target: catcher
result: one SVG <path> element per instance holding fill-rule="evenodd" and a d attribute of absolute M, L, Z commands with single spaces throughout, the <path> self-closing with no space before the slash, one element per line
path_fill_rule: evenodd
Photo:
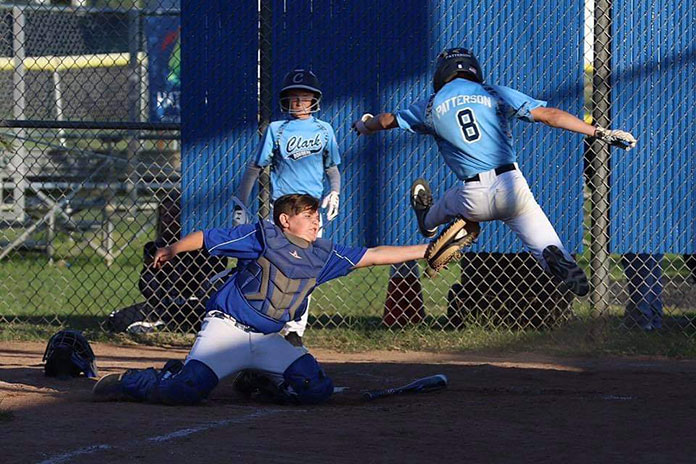
<path fill-rule="evenodd" d="M 454 233 L 429 245 L 383 246 L 372 248 L 342 246 L 316 236 L 320 227 L 318 199 L 306 194 L 291 194 L 280 197 L 274 204 L 273 223 L 266 221 L 229 228 L 193 232 L 172 245 L 156 250 L 153 265 L 157 269 L 180 253 L 205 248 L 211 255 L 237 258 L 237 268 L 227 276 L 224 284 L 208 300 L 206 317 L 183 367 L 135 370 L 105 376 L 94 387 L 93 393 L 96 400 L 130 400 L 169 404 L 195 404 L 206 398 L 221 379 L 242 371 L 246 374 L 238 378 L 237 389 L 251 393 L 259 387 L 276 402 L 294 404 L 315 404 L 327 400 L 333 392 L 332 381 L 305 347 L 293 345 L 278 333 L 288 321 L 300 319 L 306 310 L 308 298 L 316 286 L 345 275 L 358 268 L 399 263 L 424 257 L 426 250 L 436 259 L 458 247 L 460 234 Z M 258 373 L 255 379 L 248 372 Z"/>

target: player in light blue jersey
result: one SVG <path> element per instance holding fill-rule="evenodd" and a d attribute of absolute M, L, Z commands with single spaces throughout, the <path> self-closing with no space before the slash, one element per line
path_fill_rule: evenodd
<path fill-rule="evenodd" d="M 236 195 L 242 204 L 235 207 L 233 224 L 237 225 L 248 222 L 246 208 L 249 204 L 249 197 L 262 168 L 270 165 L 271 200 L 274 201 L 284 195 L 295 193 L 303 193 L 319 198 L 323 197 L 322 208 L 326 210 L 326 219 L 331 221 L 338 215 L 341 178 L 338 168 L 341 161 L 334 131 L 330 124 L 315 117 L 314 114 L 319 111 L 322 95 L 317 77 L 310 71 L 302 69 L 294 69 L 285 76 L 280 94 L 280 106 L 282 111 L 288 115 L 287 119 L 271 122 L 263 135 L 255 156 L 249 163 Z M 289 323 L 284 332 L 292 342 L 300 344 L 307 324 L 308 311 L 301 321 Z M 329 180 L 329 193 L 324 197 L 324 177 Z"/>
<path fill-rule="evenodd" d="M 585 274 L 562 244 L 555 230 L 533 196 L 519 168 L 509 125 L 513 118 L 528 122 L 536 122 L 586 135 L 626 149 L 635 147 L 636 139 L 628 132 L 595 127 L 560 109 L 546 107 L 546 103 L 507 87 L 485 83 L 480 65 L 472 53 L 464 48 L 446 49 L 437 57 L 433 81 L 434 94 L 395 113 L 384 112 L 374 117 L 368 114 L 352 124 L 358 134 L 369 135 L 381 130 L 399 128 L 433 137 L 445 162 L 461 182 L 446 192 L 443 198 L 434 203 L 428 183 L 423 178 L 414 182 L 411 191 L 411 201 L 421 233 L 427 237 L 434 237 L 438 226 L 459 217 L 476 222 L 501 220 L 514 231 L 544 268 L 579 296 L 589 293 L 589 284 Z"/>
<path fill-rule="evenodd" d="M 278 333 L 289 320 L 299 320 L 306 310 L 308 297 L 317 286 L 348 274 L 355 269 L 377 265 L 395 264 L 423 258 L 428 245 L 361 247 L 346 247 L 317 237 L 319 229 L 319 201 L 306 193 L 282 196 L 274 203 L 274 223 L 266 221 L 224 229 L 215 229 L 193 232 L 172 245 L 156 250 L 153 267 L 163 266 L 179 253 L 206 248 L 211 255 L 237 258 L 237 268 L 225 277 L 225 283 L 209 299 L 205 319 L 184 365 L 158 371 L 152 368 L 104 376 L 92 390 L 96 400 L 128 400 L 170 404 L 195 404 L 206 398 L 220 380 L 241 371 L 245 374 L 234 383 L 238 390 L 255 398 L 293 404 L 313 404 L 325 401 L 333 392 L 332 381 L 304 346 L 294 346 Z"/>

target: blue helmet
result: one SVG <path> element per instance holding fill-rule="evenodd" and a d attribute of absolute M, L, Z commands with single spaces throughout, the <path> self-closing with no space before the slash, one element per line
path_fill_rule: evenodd
<path fill-rule="evenodd" d="M 453 48 L 442 51 L 438 56 L 436 60 L 433 80 L 433 84 L 435 92 L 439 91 L 446 83 L 459 73 L 463 73 L 466 78 L 479 83 L 483 83 L 483 75 L 482 70 L 478 61 L 471 51 L 463 48 Z"/>
<path fill-rule="evenodd" d="M 298 68 L 287 73 L 283 80 L 282 87 L 280 93 L 280 107 L 283 112 L 292 113 L 290 109 L 289 100 L 287 93 L 291 90 L 297 89 L 309 91 L 313 93 L 315 97 L 310 108 L 311 113 L 319 111 L 322 94 L 319 81 L 315 74 L 312 71 Z"/>
<path fill-rule="evenodd" d="M 45 376 L 64 378 L 75 377 L 84 372 L 87 377 L 93 378 L 99 376 L 95 362 L 95 356 L 88 342 L 81 332 L 76 330 L 62 330 L 53 335 L 48 342 L 43 358 L 45 362 Z"/>

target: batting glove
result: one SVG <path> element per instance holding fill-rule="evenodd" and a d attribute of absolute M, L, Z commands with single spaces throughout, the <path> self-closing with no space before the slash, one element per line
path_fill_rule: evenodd
<path fill-rule="evenodd" d="M 366 127 L 365 123 L 374 117 L 371 113 L 364 113 L 360 119 L 356 121 L 352 124 L 352 128 L 360 135 L 371 135 L 377 132 Z"/>
<path fill-rule="evenodd" d="M 594 137 L 607 143 L 612 146 L 616 146 L 627 151 L 635 147 L 637 142 L 634 136 L 628 132 L 620 130 L 612 130 L 597 126 L 595 129 Z"/>
<path fill-rule="evenodd" d="M 339 204 L 339 192 L 331 191 L 323 200 L 321 205 L 322 209 L 326 209 L 326 217 L 328 221 L 332 221 L 338 214 Z"/>
<path fill-rule="evenodd" d="M 235 206 L 233 212 L 233 218 L 232 222 L 233 226 L 237 226 L 248 223 L 248 219 L 245 209 L 240 206 Z"/>

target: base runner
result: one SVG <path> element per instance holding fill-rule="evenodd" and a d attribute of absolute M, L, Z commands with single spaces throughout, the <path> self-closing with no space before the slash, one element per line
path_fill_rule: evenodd
<path fill-rule="evenodd" d="M 382 130 L 399 128 L 433 137 L 445 162 L 461 181 L 445 193 L 444 197 L 435 202 L 427 181 L 418 178 L 411 188 L 411 201 L 421 233 L 428 238 L 434 236 L 438 226 L 458 217 L 477 222 L 500 220 L 513 230 L 543 267 L 575 294 L 582 296 L 589 292 L 589 284 L 585 274 L 562 244 L 554 228 L 535 199 L 518 165 L 509 126 L 511 119 L 542 123 L 595 138 L 627 150 L 635 146 L 637 140 L 628 132 L 595 127 L 560 109 L 547 107 L 545 101 L 537 100 L 511 88 L 485 83 L 481 67 L 473 54 L 464 48 L 446 49 L 437 56 L 433 80 L 434 94 L 395 113 L 384 112 L 372 118 L 368 113 L 352 124 L 359 135 L 370 135 Z"/>

